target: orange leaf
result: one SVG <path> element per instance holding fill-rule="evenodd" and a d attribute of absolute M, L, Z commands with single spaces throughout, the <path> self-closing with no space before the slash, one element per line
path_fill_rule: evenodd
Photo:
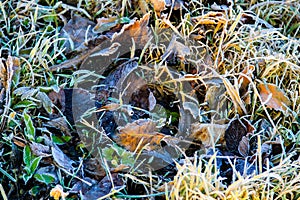
<path fill-rule="evenodd" d="M 155 11 L 158 16 L 160 16 L 160 12 L 164 10 L 165 10 L 165 4 L 166 6 L 165 0 L 151 0 L 151 2 Z"/>
<path fill-rule="evenodd" d="M 262 83 L 257 86 L 258 89 L 263 102 L 267 105 L 268 108 L 270 108 L 284 112 L 291 103 L 290 101 L 283 91 L 277 86 L 273 84 L 267 83 Z"/>
<path fill-rule="evenodd" d="M 152 150 L 160 148 L 160 142 L 167 136 L 163 134 L 158 132 L 157 131 L 156 126 L 154 122 L 149 120 L 142 119 L 138 120 L 128 124 L 124 127 L 119 128 L 119 132 L 114 138 L 117 143 L 122 146 L 131 151 L 140 150 L 146 145 L 148 145 L 147 149 Z"/>
<path fill-rule="evenodd" d="M 148 26 L 147 27 L 149 20 L 150 16 L 149 12 L 148 14 L 145 14 L 141 19 L 129 24 L 124 25 L 119 33 L 115 33 L 112 37 L 112 41 L 114 42 L 118 42 L 121 44 L 131 43 L 133 39 L 138 48 L 144 45 L 148 42 L 150 38 L 149 39 L 150 30 Z"/>

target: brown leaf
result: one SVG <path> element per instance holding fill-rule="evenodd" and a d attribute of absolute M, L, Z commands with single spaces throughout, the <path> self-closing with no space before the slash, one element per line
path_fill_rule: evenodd
<path fill-rule="evenodd" d="M 63 112 L 65 111 L 65 95 L 64 90 L 60 88 L 59 91 L 60 92 L 52 91 L 48 94 L 48 96 L 54 105 L 57 107 Z"/>
<path fill-rule="evenodd" d="M 101 33 L 109 30 L 115 26 L 119 23 L 119 18 L 117 17 L 113 17 L 107 18 L 101 17 L 103 18 L 98 18 L 97 20 L 97 24 L 94 26 L 93 31 L 93 32 L 97 33 Z"/>
<path fill-rule="evenodd" d="M 71 132 L 70 131 L 69 126 L 65 118 L 66 117 L 58 117 L 60 118 L 55 118 L 50 120 L 46 125 L 53 127 L 57 129 L 58 129 L 66 134 L 66 135 L 71 136 Z"/>
<path fill-rule="evenodd" d="M 221 124 L 223 125 L 217 124 L 207 124 L 195 123 L 191 125 L 191 133 L 190 138 L 195 140 L 197 141 L 201 141 L 202 143 L 206 148 L 214 146 L 217 142 L 222 144 L 223 142 L 224 144 L 224 139 L 225 131 L 227 127 L 227 124 Z"/>
<path fill-rule="evenodd" d="M 45 145 L 43 145 L 39 143 L 32 142 L 30 145 L 30 148 L 33 154 L 40 157 L 46 157 L 51 156 L 51 154 L 50 147 Z"/>
<path fill-rule="evenodd" d="M 171 62 L 175 59 L 173 58 L 178 58 L 182 61 L 185 61 L 186 57 L 190 55 L 190 51 L 189 47 L 188 47 L 180 42 L 177 41 L 177 38 L 174 34 L 172 38 L 172 39 L 169 44 L 167 49 L 163 55 L 162 56 L 162 60 L 164 60 L 164 58 L 167 62 Z"/>
<path fill-rule="evenodd" d="M 156 125 L 153 121 L 144 119 L 140 119 L 138 120 L 128 124 L 124 127 L 119 127 L 119 132 L 115 137 L 116 142 L 120 145 L 131 151 L 140 150 L 146 145 L 148 150 L 154 150 L 160 148 L 160 144 L 162 140 L 167 136 L 163 134 L 158 132 L 157 131 Z"/>
<path fill-rule="evenodd" d="M 150 40 L 150 30 L 148 26 L 149 18 L 150 18 L 150 14 L 149 13 L 144 15 L 141 19 L 129 24 L 124 25 L 119 33 L 115 33 L 112 37 L 112 42 L 117 42 L 124 46 L 125 44 L 128 48 L 132 46 L 132 38 L 134 41 L 137 49 L 142 48 L 143 48 L 146 43 Z M 127 53 L 129 49 L 126 49 Z"/>
<path fill-rule="evenodd" d="M 157 15 L 160 16 L 160 13 L 167 8 L 165 8 L 166 5 L 165 0 L 150 0 L 153 7 Z"/>
<path fill-rule="evenodd" d="M 250 122 L 245 119 L 241 119 L 238 117 L 231 120 L 225 132 L 225 136 L 226 146 L 229 151 L 238 155 L 246 155 L 247 149 L 247 142 L 248 138 L 247 134 L 250 135 L 254 132 L 254 128 L 251 124 Z M 244 135 L 247 138 L 243 139 Z"/>
<path fill-rule="evenodd" d="M 286 95 L 283 90 L 282 90 L 277 86 L 273 84 L 267 83 L 262 83 L 257 86 L 259 93 L 262 99 L 263 103 L 267 105 L 267 107 L 280 111 L 284 112 L 291 103 L 287 96 Z"/>
<path fill-rule="evenodd" d="M 81 50 L 87 49 L 87 47 L 85 43 L 86 42 L 86 38 L 90 39 L 96 36 L 96 34 L 92 32 L 92 29 L 95 25 L 95 23 L 86 18 L 84 18 L 78 15 L 74 15 L 70 21 L 64 26 L 60 33 L 60 37 L 65 38 L 66 38 L 66 42 L 65 44 L 66 50 L 64 52 L 69 53 L 74 50 L 79 51 L 83 51 Z"/>

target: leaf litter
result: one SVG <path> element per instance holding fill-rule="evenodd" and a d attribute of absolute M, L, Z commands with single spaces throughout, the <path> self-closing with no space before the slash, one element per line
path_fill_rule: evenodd
<path fill-rule="evenodd" d="M 288 30 L 273 18 L 263 20 L 265 14 L 259 7 L 225 1 L 200 3 L 180 1 L 154 1 L 138 1 L 143 15 L 133 7 L 128 6 L 131 1 L 124 1 L 117 5 L 107 1 L 107 5 L 111 5 L 135 14 L 122 16 L 114 9 L 100 10 L 99 6 L 89 4 L 83 9 L 84 1 L 77 5 L 80 12 L 74 15 L 68 11 L 77 9 L 64 3 L 48 7 L 35 3 L 38 12 L 52 13 L 50 18 L 38 16 L 38 24 L 50 22 L 61 28 L 66 15 L 69 20 L 61 30 L 59 37 L 65 37 L 64 52 L 59 50 L 58 41 L 53 41 L 53 54 L 47 54 L 46 60 L 54 56 L 54 60 L 48 62 L 42 75 L 36 69 L 46 65 L 35 63 L 41 60 L 7 57 L 1 52 L 0 110 L 5 117 L 1 117 L 1 127 L 4 131 L 1 146 L 6 151 L 11 147 L 21 149 L 26 157 L 24 164 L 26 173 L 23 177 L 25 191 L 20 198 L 27 198 L 31 195 L 42 197 L 45 191 L 52 187 L 48 192 L 54 199 L 75 198 L 91 199 L 112 197 L 116 198 L 139 194 L 151 197 L 162 188 L 163 181 L 168 185 L 166 193 L 159 195 L 164 198 L 176 199 L 193 195 L 204 198 L 257 198 L 259 193 L 269 196 L 275 193 L 280 197 L 288 195 L 281 188 L 294 191 L 280 176 L 288 177 L 286 181 L 299 178 L 286 170 L 291 166 L 298 170 L 297 132 L 300 126 L 297 120 L 299 99 L 286 80 L 293 78 L 295 83 L 299 81 L 295 75 L 299 68 L 298 57 L 292 52 L 292 48 L 297 49 L 297 27 Z M 182 107 L 197 122 L 187 124 L 190 134 L 186 132 L 187 140 L 176 134 L 182 125 L 182 118 L 188 119 L 187 114 L 171 109 L 162 99 L 173 103 L 172 90 L 166 86 L 160 88 L 151 86 L 140 88 L 130 102 L 123 102 L 112 98 L 113 89 L 108 87 L 118 86 L 132 69 L 142 64 L 147 64 L 153 70 L 168 65 L 176 69 L 182 81 L 190 84 L 202 101 L 197 100 L 189 94 L 184 94 Z M 103 87 L 95 92 L 81 88 L 71 88 L 78 76 L 69 75 L 78 68 L 84 69 L 87 64 L 91 64 L 91 69 L 97 69 L 97 63 L 114 63 L 101 68 L 106 77 L 98 82 Z M 163 26 L 171 28 L 174 33 L 166 37 L 168 41 L 166 46 L 157 46 L 150 36 L 150 30 L 160 30 Z M 1 18 L 0 24 L 14 23 L 13 28 L 22 26 L 26 33 L 23 37 L 24 45 L 30 49 L 31 34 L 37 34 L 40 38 L 39 32 L 32 32 L 37 26 L 20 25 L 14 21 L 9 22 Z M 91 145 L 102 143 L 103 150 L 91 154 L 78 134 L 86 134 L 88 138 L 95 138 Z M 272 49 L 279 52 L 281 47 L 286 48 L 284 61 L 291 66 L 284 66 L 269 52 L 256 49 Z M 86 111 L 97 108 L 98 121 L 92 121 L 90 125 L 83 120 L 88 117 Z M 168 165 L 158 171 L 142 171 L 156 164 L 155 159 L 165 161 Z M 161 121 L 148 118 L 153 111 L 166 118 Z M 265 190 L 265 181 L 271 180 L 280 186 Z M 201 47 L 187 45 L 185 38 L 193 38 Z M 42 186 L 31 187 L 36 181 L 51 186 L 37 192 Z M 77 133 L 78 121 L 90 127 Z M 183 152 L 177 160 L 172 160 L 174 149 Z M 125 116 L 122 126 L 118 126 L 116 116 Z M 18 62 L 10 75 L 7 67 L 12 68 L 12 58 Z M 206 81 L 211 74 L 217 75 L 219 81 Z M 47 89 L 38 86 L 47 83 L 56 85 Z M 18 55 L 19 43 L 16 50 L 10 50 L 9 55 Z M 181 148 L 180 142 L 191 144 L 188 148 Z M 144 114 L 131 116 L 131 112 L 137 110 Z M 271 3 L 266 12 L 278 8 Z M 271 43 L 280 40 L 279 49 Z M 291 24 L 299 12 L 292 13 Z M 9 35 L 1 40 L 6 46 Z M 284 35 L 288 32 L 293 35 L 291 40 Z M 272 63 L 266 71 L 263 63 Z M 300 5 L 292 1 L 290 5 L 295 8 Z M 235 13 L 237 6 L 245 11 Z M 131 187 L 141 188 L 136 194 Z M 197 54 L 203 59 L 193 60 Z M 8 173 L 13 173 L 4 162 Z M 197 181 L 200 175 L 206 181 Z M 257 186 L 256 190 L 250 189 L 253 184 Z M 27 6 L 29 14 L 34 10 Z M 4 3 L 0 5 L 2 9 L 8 4 Z M 249 14 L 246 9 L 250 8 L 253 12 Z M 14 70 L 22 67 L 21 73 Z M 10 191 L 9 197 L 16 198 Z M 155 13 L 147 13 L 152 8 Z M 192 178 L 184 178 L 190 173 Z M 260 179 L 252 174 L 260 174 Z M 171 76 L 173 82 L 179 81 Z M 142 155 L 148 155 L 147 161 Z M 179 19 L 176 12 L 181 12 Z M 7 160 L 7 153 L 2 159 Z M 129 51 L 131 55 L 123 55 Z M 279 70 L 271 70 L 272 66 Z M 157 123 L 165 123 L 163 127 Z M 279 26 L 282 30 L 273 28 Z M 31 83 L 27 77 L 32 77 Z"/>

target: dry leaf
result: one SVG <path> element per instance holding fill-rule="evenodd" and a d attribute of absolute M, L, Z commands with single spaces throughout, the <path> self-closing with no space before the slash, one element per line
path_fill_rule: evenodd
<path fill-rule="evenodd" d="M 52 152 L 52 157 L 53 155 L 54 161 L 59 165 L 57 166 L 61 167 L 69 172 L 73 172 L 74 168 L 73 166 L 72 166 L 75 162 L 72 160 L 66 155 L 61 151 L 57 145 L 53 144 L 53 147 L 51 148 Z"/>
<path fill-rule="evenodd" d="M 250 122 L 245 119 L 241 119 L 238 117 L 231 120 L 225 132 L 225 136 L 226 146 L 229 151 L 236 154 L 237 155 L 246 155 L 246 152 L 250 150 L 247 147 L 247 140 L 246 142 L 248 136 L 247 136 L 242 143 L 241 140 L 242 142 L 244 136 L 249 135 L 253 133 L 255 129 L 254 128 L 250 123 Z"/>
<path fill-rule="evenodd" d="M 152 111 L 155 107 L 157 102 L 155 97 L 153 93 L 153 92 L 150 91 L 148 99 L 149 105 L 149 111 Z"/>
<path fill-rule="evenodd" d="M 207 14 L 198 16 L 191 19 L 198 24 L 208 25 L 215 24 L 225 24 L 227 20 L 222 12 L 208 12 Z"/>
<path fill-rule="evenodd" d="M 113 17 L 107 18 L 101 17 L 103 18 L 98 18 L 97 20 L 97 24 L 94 26 L 93 31 L 95 33 L 102 33 L 109 30 L 118 24 L 119 24 L 119 18 L 117 17 Z"/>
<path fill-rule="evenodd" d="M 169 44 L 167 49 L 163 55 L 162 56 L 162 60 L 166 60 L 169 63 L 173 63 L 176 58 L 178 58 L 182 61 L 184 61 L 186 60 L 186 56 L 188 56 L 190 55 L 190 51 L 189 47 L 188 47 L 180 42 L 177 41 L 177 38 L 174 34 L 172 38 L 172 39 Z"/>
<path fill-rule="evenodd" d="M 128 49 L 124 49 L 124 51 L 129 52 L 129 48 L 130 47 L 132 46 L 132 40 L 134 40 L 136 48 L 137 49 L 143 49 L 144 45 L 150 40 L 150 30 L 148 26 L 149 18 L 150 18 L 150 14 L 149 13 L 144 15 L 141 19 L 129 24 L 124 25 L 119 33 L 115 33 L 112 37 L 112 42 L 117 42 L 121 44 L 123 46 L 125 45 Z"/>
<path fill-rule="evenodd" d="M 86 18 L 84 18 L 78 15 L 74 15 L 70 21 L 63 27 L 60 33 L 60 37 L 65 38 L 66 38 L 65 48 L 66 46 L 65 53 L 69 53 L 74 50 L 79 51 L 81 51 L 88 48 L 85 43 L 87 39 L 91 39 L 96 36 L 96 33 L 92 33 L 92 29 L 95 25 L 95 23 Z"/>
<path fill-rule="evenodd" d="M 121 176 L 120 175 L 116 173 L 112 173 L 110 176 L 106 176 L 99 182 L 95 184 L 82 194 L 82 199 L 84 200 L 99 199 L 103 199 L 105 198 L 101 198 L 107 195 L 114 190 L 116 190 L 122 188 L 125 184 Z M 107 198 L 106 198 L 104 199 L 109 199 Z"/>
<path fill-rule="evenodd" d="M 267 105 L 267 107 L 280 111 L 284 112 L 291 103 L 287 96 L 286 95 L 283 90 L 282 90 L 277 86 L 273 84 L 267 83 L 262 83 L 257 86 L 259 93 L 262 99 L 263 103 Z"/>
<path fill-rule="evenodd" d="M 191 125 L 191 133 L 190 138 L 195 140 L 197 141 L 201 141 L 201 142 L 206 148 L 214 146 L 217 142 L 222 144 L 224 141 L 225 130 L 227 129 L 227 124 L 221 124 L 223 125 L 217 124 L 207 124 L 195 123 Z"/>
<path fill-rule="evenodd" d="M 115 141 L 120 145 L 131 151 L 135 151 L 136 149 L 141 150 L 146 144 L 148 150 L 153 150 L 157 149 L 161 147 L 161 141 L 167 136 L 157 131 L 156 125 L 153 121 L 144 119 L 140 119 L 138 120 L 128 124 L 124 127 L 119 127 L 119 133 L 115 135 Z"/>
<path fill-rule="evenodd" d="M 33 154 L 40 157 L 47 157 L 51 156 L 51 154 L 50 147 L 45 145 L 43 145 L 39 143 L 32 142 L 30 145 L 30 148 Z"/>
<path fill-rule="evenodd" d="M 157 15 L 160 16 L 160 13 L 167 8 L 165 8 L 166 5 L 165 0 L 150 0 L 153 7 Z"/>
<path fill-rule="evenodd" d="M 52 119 L 48 122 L 45 124 L 48 126 L 54 127 L 54 128 L 58 129 L 66 134 L 66 135 L 71 136 L 71 132 L 69 128 L 69 126 L 65 118 L 66 117 L 61 117 L 53 119 Z"/>
<path fill-rule="evenodd" d="M 63 112 L 65 111 L 65 95 L 64 90 L 60 88 L 59 91 L 60 92 L 52 91 L 48 94 L 48 96 L 54 105 L 57 107 Z"/>

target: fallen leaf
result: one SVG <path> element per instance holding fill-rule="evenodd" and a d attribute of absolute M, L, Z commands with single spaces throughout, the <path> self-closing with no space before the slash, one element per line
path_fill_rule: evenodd
<path fill-rule="evenodd" d="M 148 99 L 149 105 L 149 111 L 152 111 L 155 107 L 157 102 L 155 97 L 153 93 L 153 92 L 150 91 Z"/>
<path fill-rule="evenodd" d="M 158 132 L 156 125 L 153 121 L 144 119 L 140 119 L 128 124 L 124 127 L 119 127 L 119 133 L 115 135 L 115 136 L 114 140 L 120 145 L 133 152 L 133 151 L 137 150 L 139 151 L 144 147 L 147 145 L 147 150 L 154 150 L 160 148 L 161 148 L 161 141 L 167 136 L 163 134 Z"/>
<path fill-rule="evenodd" d="M 228 21 L 227 20 L 222 12 L 207 12 L 209 13 L 192 18 L 192 21 L 196 22 L 197 24 L 208 25 L 217 24 L 219 23 L 224 24 Z"/>
<path fill-rule="evenodd" d="M 246 152 L 249 151 L 248 144 L 247 146 L 247 141 L 249 136 L 246 137 L 247 134 L 249 135 L 253 134 L 253 133 L 255 129 L 254 128 L 249 121 L 245 119 L 240 119 L 237 115 L 237 117 L 231 120 L 225 132 L 225 136 L 226 146 L 229 151 L 237 155 L 246 155 Z M 245 136 L 243 143 L 242 141 L 244 136 Z M 242 152 L 240 154 L 239 150 L 240 151 Z"/>
<path fill-rule="evenodd" d="M 255 69 L 256 68 L 252 65 L 245 67 L 243 71 L 240 74 L 238 78 L 239 92 L 239 93 L 241 97 L 247 105 L 251 103 L 251 97 L 250 95 L 252 91 L 250 89 L 250 80 L 252 80 L 254 76 L 253 73 Z"/>
<path fill-rule="evenodd" d="M 173 60 L 178 58 L 182 62 L 186 60 L 186 57 L 190 55 L 191 52 L 190 51 L 189 47 L 185 45 L 178 41 L 177 40 L 177 36 L 173 35 L 172 39 L 169 44 L 167 49 L 163 55 L 162 56 L 162 60 L 166 60 L 169 63 L 173 63 L 177 61 L 175 60 Z"/>
<path fill-rule="evenodd" d="M 159 15 L 160 17 L 160 13 L 167 8 L 165 8 L 166 5 L 165 0 L 150 0 L 153 7 L 158 17 Z"/>
<path fill-rule="evenodd" d="M 54 160 L 58 165 L 60 167 L 68 171 L 69 172 L 73 172 L 74 169 L 73 164 L 75 164 L 76 163 L 72 160 L 65 154 L 63 152 L 57 145 L 53 144 L 52 148 L 51 146 L 52 153 L 52 157 L 53 155 Z"/>
<path fill-rule="evenodd" d="M 130 52 L 130 49 L 129 49 L 132 45 L 132 39 L 135 43 L 136 49 L 143 49 L 145 44 L 150 40 L 150 30 L 148 26 L 150 15 L 149 13 L 142 16 L 144 17 L 139 20 L 135 21 L 132 23 L 124 25 L 119 33 L 115 33 L 112 37 L 112 42 L 116 42 L 120 43 L 123 47 L 128 47 L 128 49 L 123 49 L 126 53 Z M 124 52 L 121 52 L 121 56 L 122 54 Z"/>
<path fill-rule="evenodd" d="M 82 195 L 83 200 L 98 199 L 102 197 L 111 193 L 111 195 L 115 194 L 111 191 L 113 190 L 115 191 L 125 187 L 125 184 L 122 178 L 119 174 L 116 173 L 112 173 L 111 176 L 106 176 L 99 182 L 91 186 L 88 191 L 87 191 L 83 194 Z"/>
<path fill-rule="evenodd" d="M 221 124 L 223 125 L 217 124 L 208 124 L 198 123 L 198 122 L 191 125 L 191 134 L 189 137 L 194 140 L 199 141 L 203 144 L 205 148 L 208 148 L 213 146 L 217 143 L 221 143 L 220 144 L 224 143 L 225 130 L 226 130 L 228 125 L 226 124 Z"/>
<path fill-rule="evenodd" d="M 88 115 L 89 110 L 95 107 L 95 100 L 94 102 L 95 95 L 87 90 L 79 88 L 77 88 L 72 90 L 72 108 L 73 118 L 75 123 L 79 122 L 84 115 Z"/>
<path fill-rule="evenodd" d="M 71 134 L 68 123 L 65 118 L 66 117 L 60 117 L 52 119 L 49 121 L 44 125 L 48 126 L 58 129 L 66 134 L 66 135 L 71 136 Z"/>
<path fill-rule="evenodd" d="M 60 109 L 60 111 L 64 112 L 65 110 L 65 95 L 64 90 L 60 88 L 59 91 L 60 92 L 52 91 L 48 94 L 48 96 L 54 105 Z"/>
<path fill-rule="evenodd" d="M 74 15 L 62 29 L 60 33 L 60 37 L 62 38 L 66 38 L 65 48 L 66 46 L 65 52 L 68 53 L 75 50 L 76 51 L 80 51 L 84 50 L 88 48 L 86 43 L 87 39 L 91 39 L 96 36 L 96 33 L 92 33 L 92 29 L 95 25 L 95 23 L 86 18 L 82 17 L 78 15 Z"/>
<path fill-rule="evenodd" d="M 95 33 L 102 33 L 106 31 L 108 31 L 112 28 L 118 25 L 119 24 L 125 23 L 129 23 L 130 21 L 130 19 L 126 17 L 118 18 L 120 17 L 114 17 L 106 18 L 102 17 L 97 19 L 97 24 L 94 26 L 93 31 Z"/>
<path fill-rule="evenodd" d="M 39 143 L 32 142 L 31 144 L 30 142 L 30 146 L 29 144 L 32 153 L 37 156 L 42 157 L 47 157 L 51 156 L 51 152 L 50 147 Z"/>
<path fill-rule="evenodd" d="M 282 90 L 277 86 L 273 84 L 267 83 L 262 83 L 257 86 L 259 93 L 263 102 L 262 103 L 267 105 L 268 108 L 274 109 L 278 111 L 282 111 L 282 112 L 286 111 L 288 106 L 290 106 L 291 102 L 286 95 L 283 90 Z"/>

